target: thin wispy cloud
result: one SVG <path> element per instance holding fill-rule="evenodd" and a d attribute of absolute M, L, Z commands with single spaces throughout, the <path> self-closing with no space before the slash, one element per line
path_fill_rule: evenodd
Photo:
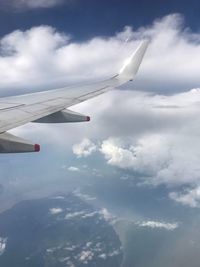
<path fill-rule="evenodd" d="M 0 8 L 7 8 L 13 9 L 17 11 L 23 11 L 33 9 L 37 9 L 41 8 L 45 9 L 50 8 L 61 5 L 66 3 L 70 3 L 72 1 L 70 0 L 3 0 L 0 4 Z"/>
<path fill-rule="evenodd" d="M 144 221 L 138 224 L 140 225 L 138 226 L 151 228 L 155 229 L 155 228 L 168 230 L 171 231 L 172 231 L 178 228 L 178 223 L 172 223 L 164 222 L 156 221 L 152 221 L 148 220 L 150 221 Z"/>
<path fill-rule="evenodd" d="M 81 170 L 79 168 L 74 166 L 70 166 L 69 168 L 68 166 L 68 171 L 75 172 L 79 172 Z"/>

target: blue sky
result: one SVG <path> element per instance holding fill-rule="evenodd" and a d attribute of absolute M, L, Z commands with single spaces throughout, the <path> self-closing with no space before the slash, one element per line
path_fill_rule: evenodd
<path fill-rule="evenodd" d="M 20 1 L 8 0 L 10 1 L 2 1 L 0 13 L 0 35 L 2 36 L 16 29 L 26 30 L 33 26 L 46 25 L 50 25 L 57 28 L 59 31 L 63 31 L 72 34 L 76 40 L 84 40 L 98 35 L 103 36 L 113 35 L 117 31 L 121 31 L 126 24 L 137 28 L 141 26 L 145 26 L 153 22 L 157 18 L 162 17 L 171 13 L 179 13 L 183 14 L 187 25 L 195 31 L 199 31 L 199 12 L 200 6 L 198 1 L 193 0 L 189 2 L 187 0 L 163 1 L 156 0 L 149 2 L 145 0 L 135 1 L 124 0 L 126 1 L 115 0 L 105 1 L 89 0 L 83 1 L 77 0 L 67 1 L 63 1 L 63 4 L 53 6 L 52 8 L 27 8 L 23 5 L 19 5 Z M 17 4 L 13 5 L 14 2 L 18 3 L 18 9 Z"/>
<path fill-rule="evenodd" d="M 197 252 L 200 237 L 192 227 L 199 224 L 198 212 L 200 205 L 200 169 L 199 159 L 200 143 L 199 139 L 200 65 L 199 2 L 195 1 L 143 1 L 89 1 L 71 0 L 65 1 L 47 0 L 11 0 L 0 3 L 0 96 L 52 89 L 68 84 L 80 83 L 110 76 L 118 71 L 126 57 L 130 55 L 142 39 L 150 38 L 150 45 L 139 73 L 135 81 L 118 90 L 113 91 L 76 106 L 71 109 L 91 116 L 92 120 L 88 123 L 57 125 L 30 124 L 14 129 L 12 133 L 41 144 L 41 154 L 2 155 L 0 161 L 1 211 L 24 199 L 41 197 L 75 190 L 80 195 L 94 199 L 93 204 L 102 208 L 106 208 L 124 224 L 119 227 L 119 233 L 123 241 L 128 232 L 132 238 L 141 234 L 145 244 L 146 229 L 156 236 L 155 257 L 150 266 L 159 266 L 160 258 L 163 266 L 169 266 L 168 260 L 176 258 L 177 265 L 187 266 L 189 262 L 183 265 L 182 260 L 183 251 L 187 250 L 185 260 L 194 257 L 191 266 L 198 266 L 199 256 Z M 145 256 L 138 258 L 138 266 L 143 266 L 152 260 L 145 251 Z M 124 245 L 128 250 L 131 246 L 129 238 Z M 175 237 L 167 239 L 168 232 Z M 191 242 L 184 246 L 189 238 Z M 161 237 L 156 231 L 161 231 Z M 142 248 L 138 247 L 142 255 Z"/>

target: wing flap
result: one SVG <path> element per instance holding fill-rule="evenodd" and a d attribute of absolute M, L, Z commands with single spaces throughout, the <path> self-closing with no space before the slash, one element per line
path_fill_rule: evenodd
<path fill-rule="evenodd" d="M 0 111 L 14 108 L 19 107 L 24 105 L 25 104 L 15 103 L 10 103 L 4 102 L 0 102 Z"/>
<path fill-rule="evenodd" d="M 64 123 L 81 122 L 85 122 L 90 121 L 90 117 L 73 111 L 67 109 L 63 109 L 65 110 L 59 111 L 57 112 L 41 118 L 33 122 L 42 123 Z"/>

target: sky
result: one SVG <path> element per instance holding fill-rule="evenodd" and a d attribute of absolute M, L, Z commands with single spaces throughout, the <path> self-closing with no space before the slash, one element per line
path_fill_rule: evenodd
<path fill-rule="evenodd" d="M 87 199 L 95 199 L 92 204 L 107 209 L 118 219 L 117 228 L 126 251 L 124 266 L 129 266 L 133 256 L 133 249 L 137 266 L 169 266 L 170 258 L 175 261 L 175 266 L 198 266 L 200 237 L 198 232 L 200 199 L 200 121 L 199 115 L 200 91 L 200 40 L 199 15 L 200 3 L 196 1 L 135 1 L 55 0 L 9 0 L 0 2 L 0 96 L 6 96 L 51 89 L 73 84 L 103 79 L 112 76 L 118 72 L 125 59 L 132 53 L 142 39 L 150 38 L 150 44 L 136 79 L 123 87 L 73 107 L 71 109 L 91 116 L 91 122 L 87 123 L 56 125 L 28 124 L 10 131 L 12 133 L 41 144 L 41 152 L 37 154 L 2 155 L 0 159 L 0 189 L 1 211 L 24 199 L 48 196 L 54 194 L 73 191 Z M 153 259 L 148 253 L 148 249 L 144 244 L 151 246 L 154 237 L 157 243 L 153 245 Z M 135 238 L 144 242 L 135 247 L 132 242 Z"/>

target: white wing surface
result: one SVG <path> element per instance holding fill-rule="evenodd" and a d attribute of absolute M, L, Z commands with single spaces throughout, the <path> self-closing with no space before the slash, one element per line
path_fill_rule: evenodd
<path fill-rule="evenodd" d="M 74 105 L 99 95 L 113 88 L 118 87 L 127 82 L 134 79 L 135 75 L 136 75 L 148 45 L 148 41 L 144 40 L 126 62 L 119 73 L 110 79 L 88 85 L 68 87 L 47 91 L 24 95 L 7 97 L 5 98 L 0 98 L 0 153 L 27 152 L 38 151 L 40 146 L 31 144 L 31 143 L 18 137 L 14 137 L 14 136 L 5 132 L 9 130 L 26 123 L 35 121 L 37 122 L 54 123 L 88 121 L 89 117 L 67 110 L 67 108 Z M 30 151 L 29 150 L 29 144 L 30 146 Z"/>

